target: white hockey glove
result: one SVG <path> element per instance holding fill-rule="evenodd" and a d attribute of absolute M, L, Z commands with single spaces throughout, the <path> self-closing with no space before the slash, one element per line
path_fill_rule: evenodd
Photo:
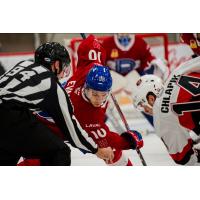
<path fill-rule="evenodd" d="M 169 75 L 170 71 L 169 72 L 169 67 L 167 66 L 166 61 L 164 61 L 160 59 L 155 59 L 153 60 L 152 60 L 148 67 L 145 68 L 145 73 L 153 74 L 159 77 L 165 82 L 167 79 Z"/>

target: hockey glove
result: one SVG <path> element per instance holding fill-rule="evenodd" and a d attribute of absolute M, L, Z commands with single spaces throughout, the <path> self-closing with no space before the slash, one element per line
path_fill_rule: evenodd
<path fill-rule="evenodd" d="M 139 149 L 143 147 L 143 141 L 142 136 L 138 131 L 132 130 L 128 130 L 130 131 L 127 131 L 121 134 L 121 137 L 125 138 L 129 143 L 130 141 L 130 145 L 131 149 L 134 149 L 139 148 Z"/>

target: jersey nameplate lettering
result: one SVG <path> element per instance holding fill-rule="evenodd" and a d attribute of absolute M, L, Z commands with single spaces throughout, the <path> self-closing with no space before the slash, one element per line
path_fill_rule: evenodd
<path fill-rule="evenodd" d="M 175 85 L 177 81 L 180 76 L 181 75 L 174 75 L 169 82 L 166 89 L 164 90 L 164 94 L 165 93 L 163 98 L 162 99 L 161 108 L 161 112 L 163 113 L 167 113 L 169 112 L 170 100 L 171 96 L 174 86 Z"/>

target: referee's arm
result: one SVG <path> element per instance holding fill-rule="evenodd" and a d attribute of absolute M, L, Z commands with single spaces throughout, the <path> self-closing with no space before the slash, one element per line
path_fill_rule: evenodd
<path fill-rule="evenodd" d="M 75 117 L 73 113 L 73 108 L 70 100 L 66 92 L 59 84 L 52 80 L 51 83 L 51 87 L 48 93 L 42 103 L 42 104 L 44 108 L 43 109 L 49 113 L 49 114 L 54 120 L 56 124 L 60 129 L 62 131 L 66 138 L 71 144 L 73 146 L 77 148 L 83 149 L 90 152 L 95 153 L 97 152 L 97 145 L 93 140 L 87 133 L 85 130 L 83 130 L 78 121 Z"/>

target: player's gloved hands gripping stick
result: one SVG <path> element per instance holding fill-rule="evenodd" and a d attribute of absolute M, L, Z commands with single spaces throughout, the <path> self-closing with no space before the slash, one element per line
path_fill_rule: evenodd
<path fill-rule="evenodd" d="M 143 147 L 143 141 L 142 136 L 138 131 L 132 130 L 128 130 L 130 131 L 127 131 L 121 134 L 121 137 L 124 137 L 129 143 L 130 141 L 130 145 L 132 149 L 136 149 L 137 148 L 139 149 Z"/>

